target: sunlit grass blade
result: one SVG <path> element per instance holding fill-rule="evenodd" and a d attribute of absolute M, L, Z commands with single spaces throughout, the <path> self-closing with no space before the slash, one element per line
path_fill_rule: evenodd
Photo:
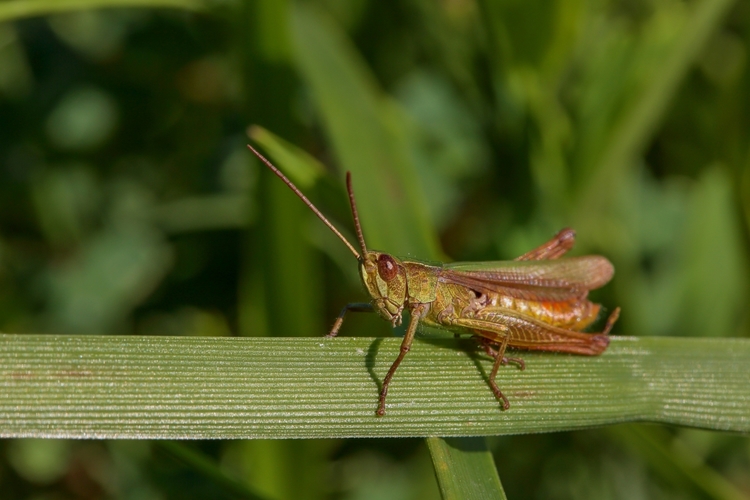
<path fill-rule="evenodd" d="M 648 421 L 740 432 L 750 432 L 750 341 L 742 339 L 614 338 L 611 347 L 600 357 L 524 353 L 527 368 L 524 372 L 508 367 L 497 378 L 511 403 L 510 411 L 502 412 L 485 379 L 492 363 L 468 341 L 440 340 L 417 341 L 392 383 L 386 417 L 375 417 L 378 386 L 397 352 L 400 338 L 223 338 L 3 335 L 0 339 L 0 435 L 7 437 L 33 436 L 123 438 L 303 438 L 405 436 L 470 436 L 559 431 L 621 422 Z"/>

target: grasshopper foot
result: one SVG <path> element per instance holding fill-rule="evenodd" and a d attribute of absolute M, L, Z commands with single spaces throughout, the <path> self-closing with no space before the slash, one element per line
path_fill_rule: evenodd
<path fill-rule="evenodd" d="M 381 395 L 379 399 L 378 407 L 376 411 L 376 415 L 380 417 L 384 416 L 385 414 L 385 393 L 381 393 Z"/>
<path fill-rule="evenodd" d="M 502 392 L 494 381 L 491 381 L 490 384 L 493 392 L 495 396 L 501 403 L 503 410 L 508 410 L 510 407 L 509 401 L 505 395 Z"/>
<path fill-rule="evenodd" d="M 521 371 L 525 370 L 525 364 L 524 360 L 520 358 L 510 357 L 503 357 L 501 361 L 501 365 L 506 365 L 510 363 L 512 363 L 516 364 Z"/>

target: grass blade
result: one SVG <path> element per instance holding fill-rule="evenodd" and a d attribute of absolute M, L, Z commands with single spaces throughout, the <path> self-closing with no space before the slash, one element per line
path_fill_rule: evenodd
<path fill-rule="evenodd" d="M 483 438 L 428 438 L 427 442 L 432 458 L 440 491 L 444 500 L 463 499 L 467 498 L 478 499 L 496 499 L 505 500 L 506 497 L 496 469 L 492 455 L 488 449 Z"/>
<path fill-rule="evenodd" d="M 478 352 L 471 340 L 418 340 L 392 383 L 385 418 L 375 417 L 378 386 L 399 348 L 399 338 L 234 338 L 1 335 L 0 344 L 0 433 L 3 437 L 152 438 L 180 439 L 471 436 L 560 431 L 621 422 L 646 421 L 750 433 L 750 341 L 743 339 L 644 338 L 614 337 L 610 348 L 601 357 L 523 353 L 528 368 L 523 372 L 508 367 L 499 375 L 499 382 L 511 402 L 511 410 L 502 412 L 485 382 L 492 362 Z"/>

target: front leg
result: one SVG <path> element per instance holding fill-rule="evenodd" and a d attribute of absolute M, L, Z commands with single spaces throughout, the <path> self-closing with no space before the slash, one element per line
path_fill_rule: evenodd
<path fill-rule="evenodd" d="M 359 312 L 374 312 L 372 304 L 368 303 L 350 303 L 345 305 L 338 316 L 330 332 L 325 337 L 331 338 L 336 337 L 341 326 L 342 326 L 343 322 L 345 316 L 348 311 Z"/>
<path fill-rule="evenodd" d="M 401 345 L 399 354 L 397 358 L 391 366 L 383 381 L 379 399 L 378 407 L 376 413 L 379 417 L 385 415 L 385 402 L 388 391 L 388 387 L 395 372 L 406 355 L 409 351 L 414 338 L 419 321 L 428 309 L 426 304 L 419 304 L 411 308 L 411 317 L 409 325 Z"/>

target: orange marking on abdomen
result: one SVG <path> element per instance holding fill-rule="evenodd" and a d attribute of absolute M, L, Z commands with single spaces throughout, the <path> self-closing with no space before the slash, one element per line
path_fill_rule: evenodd
<path fill-rule="evenodd" d="M 534 301 L 515 299 L 513 309 L 551 325 L 570 330 L 579 331 L 585 328 L 595 321 L 599 313 L 600 305 L 591 302 L 587 300 L 574 300 L 566 302 Z M 518 303 L 523 301 L 523 305 Z"/>

